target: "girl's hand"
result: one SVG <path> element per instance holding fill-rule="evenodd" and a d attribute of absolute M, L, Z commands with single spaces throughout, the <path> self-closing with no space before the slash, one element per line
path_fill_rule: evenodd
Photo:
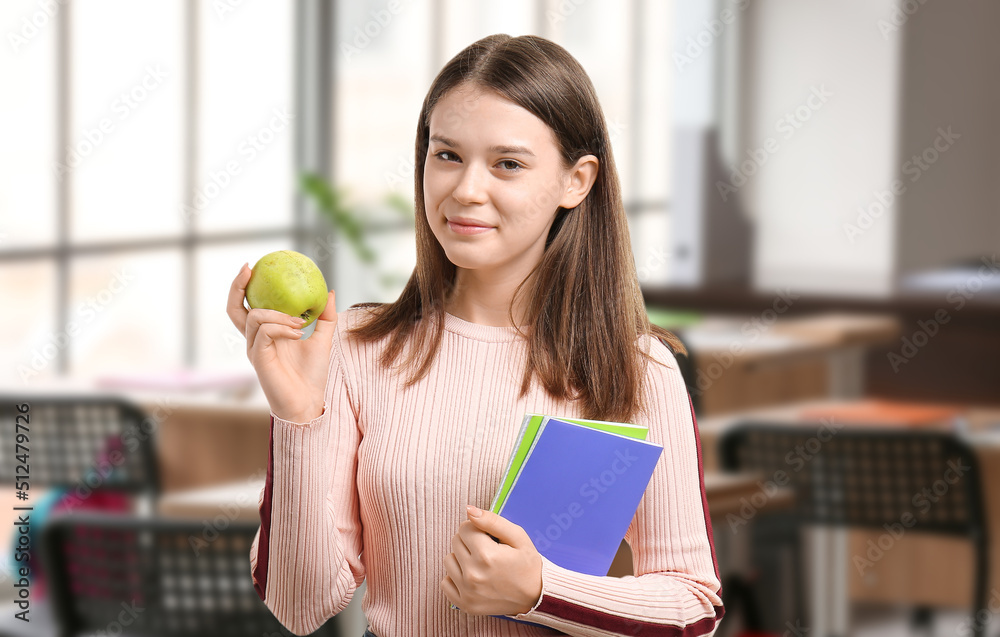
<path fill-rule="evenodd" d="M 322 415 L 329 368 L 332 340 L 337 322 L 334 291 L 328 292 L 328 301 L 323 313 L 316 319 L 314 331 L 309 338 L 301 340 L 303 320 L 278 311 L 265 309 L 247 309 L 244 304 L 245 290 L 252 270 L 245 265 L 233 281 L 228 298 L 227 313 L 238 330 L 245 335 L 247 342 L 247 355 L 255 370 L 268 403 L 275 416 L 291 422 L 304 423 Z"/>
<path fill-rule="evenodd" d="M 525 613 L 532 609 L 540 597 L 542 588 L 541 577 L 542 559 L 529 537 L 522 527 L 490 511 L 483 511 L 469 507 L 469 521 L 461 522 L 458 533 L 453 537 L 453 551 L 443 559 L 446 575 L 441 582 L 441 589 L 451 602 L 467 613 L 475 615 L 511 615 Z"/>

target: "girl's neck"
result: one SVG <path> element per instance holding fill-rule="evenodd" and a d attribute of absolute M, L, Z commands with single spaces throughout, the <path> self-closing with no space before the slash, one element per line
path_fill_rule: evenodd
<path fill-rule="evenodd" d="M 509 312 L 515 286 L 498 285 L 486 286 L 465 281 L 456 285 L 457 293 L 451 295 L 445 302 L 445 311 L 468 322 L 487 326 L 506 327 L 513 327 L 510 321 Z M 517 326 L 524 325 L 524 299 L 522 294 L 519 304 L 514 308 L 513 315 Z"/>
<path fill-rule="evenodd" d="M 468 322 L 482 325 L 500 327 L 512 327 L 508 314 L 509 302 L 497 302 L 493 298 L 484 303 L 467 295 L 459 298 L 449 300 L 445 305 L 445 310 L 449 313 Z M 514 312 L 515 319 L 521 319 L 517 311 Z M 523 324 L 523 320 L 518 320 L 519 324 Z"/>

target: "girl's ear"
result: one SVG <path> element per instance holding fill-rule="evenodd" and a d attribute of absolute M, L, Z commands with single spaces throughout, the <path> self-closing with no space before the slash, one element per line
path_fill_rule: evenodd
<path fill-rule="evenodd" d="M 568 172 L 569 180 L 566 191 L 559 205 L 567 210 L 574 208 L 584 200 L 595 182 L 599 167 L 599 162 L 595 155 L 586 155 L 579 158 L 576 163 Z"/>

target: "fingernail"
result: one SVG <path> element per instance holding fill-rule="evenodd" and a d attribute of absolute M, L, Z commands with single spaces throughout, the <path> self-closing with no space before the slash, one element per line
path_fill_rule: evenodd
<path fill-rule="evenodd" d="M 298 337 L 300 337 L 305 333 L 301 330 L 294 330 L 294 334 Z"/>
<path fill-rule="evenodd" d="M 292 317 L 293 321 L 301 325 L 305 323 L 305 319 L 301 317 Z"/>
<path fill-rule="evenodd" d="M 471 505 L 467 505 L 467 510 L 470 515 L 477 518 L 481 516 L 482 512 L 479 508 Z"/>

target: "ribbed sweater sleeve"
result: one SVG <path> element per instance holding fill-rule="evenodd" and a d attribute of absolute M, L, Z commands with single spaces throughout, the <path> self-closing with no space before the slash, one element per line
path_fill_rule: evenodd
<path fill-rule="evenodd" d="M 298 636 L 312 633 L 348 605 L 354 593 L 365 577 L 365 567 L 360 557 L 363 547 L 356 478 L 357 450 L 360 440 L 356 411 L 351 400 L 341 347 L 339 322 L 334 338 L 323 414 L 308 423 L 297 423 L 284 420 L 271 413 L 271 441 L 265 485 L 260 498 L 261 527 L 251 547 L 251 567 L 255 588 L 266 605 L 283 625 Z"/>
<path fill-rule="evenodd" d="M 651 362 L 645 379 L 650 388 L 648 410 L 635 421 L 649 427 L 648 441 L 663 444 L 664 450 L 625 537 L 632 551 L 635 575 L 620 578 L 586 575 L 557 566 L 543 556 L 542 592 L 536 605 L 527 613 L 510 616 L 518 620 L 538 623 L 578 637 L 635 635 L 691 637 L 714 634 L 724 613 L 721 590 L 705 494 L 699 435 L 690 397 L 672 354 L 658 341 L 653 342 L 653 356 L 673 365 L 666 369 Z"/>

